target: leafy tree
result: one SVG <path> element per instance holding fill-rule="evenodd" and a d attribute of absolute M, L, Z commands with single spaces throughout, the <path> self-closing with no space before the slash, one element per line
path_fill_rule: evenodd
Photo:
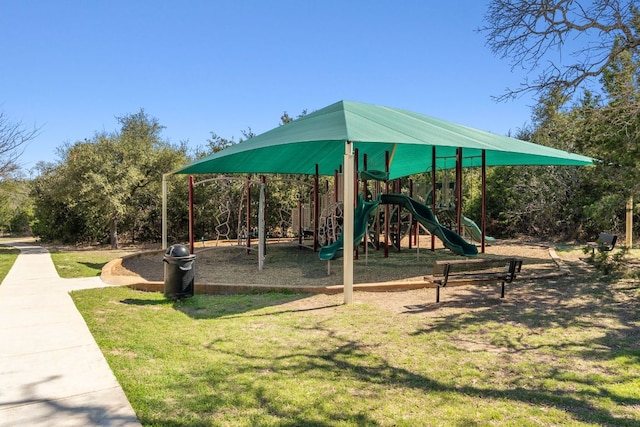
<path fill-rule="evenodd" d="M 640 58 L 627 52 L 609 67 L 603 74 L 604 102 L 597 102 L 598 98 L 584 107 L 585 123 L 587 127 L 583 143 L 583 147 L 602 160 L 601 167 L 605 169 L 606 174 L 621 185 L 626 196 L 630 196 L 640 191 L 640 183 L 637 178 L 640 174 Z"/>
<path fill-rule="evenodd" d="M 541 95 L 542 101 L 535 113 L 537 117 L 545 117 L 534 125 L 532 135 L 533 141 L 572 151 L 576 149 L 603 161 L 595 167 L 574 172 L 555 182 L 568 188 L 570 196 L 557 212 L 557 217 L 568 222 L 577 233 L 594 233 L 598 229 L 620 230 L 623 200 L 630 200 L 640 187 L 638 177 L 640 162 L 638 143 L 640 136 L 639 62 L 640 44 L 640 12 L 637 2 L 632 0 L 598 0 L 588 1 L 566 0 L 492 0 L 485 18 L 487 25 L 482 29 L 487 35 L 487 44 L 495 53 L 511 60 L 512 66 L 539 72 L 534 80 L 525 79 L 518 89 L 509 88 L 499 99 L 508 99 L 527 92 L 534 92 Z M 577 104 L 567 107 L 570 98 L 577 99 Z M 579 89 L 584 90 L 580 97 L 574 97 Z"/>
<path fill-rule="evenodd" d="M 238 224 L 244 225 L 246 221 L 244 215 L 246 203 L 244 183 L 246 179 L 246 175 L 230 177 L 236 180 L 212 180 L 216 178 L 222 178 L 222 175 L 212 174 L 198 175 L 197 181 L 209 181 L 205 184 L 194 189 L 195 220 L 194 229 L 197 238 L 216 239 L 220 231 L 229 232 L 228 237 L 237 238 Z M 267 201 L 265 221 L 270 233 L 282 233 L 283 223 L 290 221 L 290 210 L 297 206 L 297 201 L 301 194 L 306 194 L 309 190 L 309 185 L 299 182 L 311 182 L 311 178 L 281 174 L 267 175 Z M 242 137 L 237 141 L 219 136 L 216 132 L 211 132 L 206 147 L 197 149 L 195 155 L 196 159 L 210 155 L 255 136 L 254 131 L 250 127 L 241 131 Z M 251 210 L 257 218 L 259 199 L 259 186 L 251 185 Z M 224 227 L 219 227 L 218 221 L 227 216 L 230 218 L 230 231 Z M 280 119 L 280 124 L 284 125 L 294 120 L 284 111 Z M 296 118 L 302 117 L 307 114 L 307 110 L 303 110 Z M 220 210 L 229 209 L 228 213 L 221 214 Z M 257 223 L 255 217 L 251 222 L 254 227 Z M 260 177 L 254 176 L 252 180 L 257 181 Z"/>
<path fill-rule="evenodd" d="M 593 200 L 585 207 L 591 218 L 608 218 L 609 222 L 600 229 L 623 230 L 625 200 L 630 200 L 640 189 L 639 177 L 640 173 L 640 87 L 640 58 L 627 52 L 608 68 L 603 75 L 603 95 L 599 97 L 587 95 L 581 109 L 583 117 L 581 147 L 591 155 L 601 160 L 591 175 L 593 190 L 602 195 L 599 199 Z"/>
<path fill-rule="evenodd" d="M 151 118 L 141 110 L 137 113 L 116 118 L 122 129 L 117 132 L 109 133 L 105 132 L 97 133 L 92 139 L 65 145 L 59 149 L 60 163 L 40 165 L 40 176 L 35 180 L 34 191 L 36 198 L 37 234 L 44 238 L 71 241 L 102 241 L 108 238 L 113 249 L 119 246 L 119 232 L 124 229 L 133 240 L 137 234 L 146 239 L 153 237 L 152 229 L 160 230 L 161 192 L 161 173 L 172 169 L 185 161 L 185 148 L 172 146 L 161 139 L 160 135 L 163 128 L 155 118 Z"/>
<path fill-rule="evenodd" d="M 33 215 L 33 204 L 29 194 L 29 182 L 23 179 L 11 179 L 0 182 L 0 229 L 3 233 L 22 234 L 29 234 L 30 230 L 30 221 Z"/>
<path fill-rule="evenodd" d="M 32 206 L 28 197 L 28 182 L 16 176 L 19 169 L 19 159 L 27 143 L 37 136 L 39 129 L 35 128 L 29 129 L 19 122 L 12 122 L 4 112 L 0 110 L 0 228 L 1 232 L 20 233 L 28 233 Z"/>

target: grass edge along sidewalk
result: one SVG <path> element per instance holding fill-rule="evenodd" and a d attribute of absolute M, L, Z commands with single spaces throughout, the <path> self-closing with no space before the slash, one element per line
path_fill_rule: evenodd
<path fill-rule="evenodd" d="M 0 284 L 4 279 L 13 265 L 15 261 L 20 253 L 19 249 L 14 248 L 0 244 Z"/>

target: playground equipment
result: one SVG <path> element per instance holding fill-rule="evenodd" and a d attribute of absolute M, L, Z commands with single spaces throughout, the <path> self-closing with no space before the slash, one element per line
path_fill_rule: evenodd
<path fill-rule="evenodd" d="M 215 230 L 216 236 L 216 246 L 222 237 L 226 240 L 230 240 L 231 228 L 230 224 L 231 214 L 231 210 L 230 201 L 226 200 L 225 202 L 219 202 L 218 208 L 218 212 L 214 218 L 216 222 Z"/>
<path fill-rule="evenodd" d="M 359 195 L 358 203 L 354 212 L 354 246 L 357 246 L 367 231 L 367 225 L 369 217 L 378 206 L 381 201 L 377 200 L 370 202 L 366 201 Z M 319 258 L 322 260 L 332 260 L 342 255 L 343 249 L 343 237 L 341 233 L 334 243 L 322 247 L 319 252 Z"/>
<path fill-rule="evenodd" d="M 257 249 L 259 270 L 261 270 L 266 251 L 267 236 L 275 236 L 279 238 L 298 237 L 298 246 L 318 250 L 318 239 L 324 236 L 326 242 L 333 243 L 341 234 L 342 212 L 342 202 L 336 200 L 340 193 L 338 186 L 340 177 L 337 170 L 334 181 L 336 184 L 333 194 L 329 190 L 329 181 L 326 182 L 324 194 L 320 194 L 319 176 L 315 176 L 313 182 L 277 177 L 269 181 L 275 186 L 273 191 L 278 191 L 278 182 L 287 182 L 293 185 L 293 190 L 287 186 L 287 191 L 295 191 L 298 195 L 298 207 L 293 209 L 289 206 L 270 206 L 270 220 L 275 224 L 267 230 L 266 221 L 266 177 L 262 176 L 258 179 L 230 176 L 218 176 L 195 183 L 190 176 L 190 227 L 189 234 L 191 245 L 190 252 L 194 252 L 194 186 L 208 184 L 216 186 L 207 199 L 206 193 L 200 192 L 200 201 L 203 197 L 207 200 L 198 210 L 200 222 L 198 229 L 202 236 L 199 240 L 204 244 L 209 239 L 206 224 L 215 236 L 216 247 L 222 239 L 237 238 L 237 247 L 251 251 Z M 257 207 L 257 225 L 255 215 L 255 191 L 251 190 L 259 186 L 259 203 Z M 321 234 L 319 214 L 321 207 L 327 212 Z M 205 214 L 207 204 L 215 209 L 209 220 Z M 313 246 L 304 245 L 304 237 L 313 237 Z M 257 248 L 251 246 L 251 240 L 258 238 Z M 232 221 L 237 214 L 237 226 L 234 231 Z"/>
<path fill-rule="evenodd" d="M 476 246 L 467 242 L 463 237 L 451 230 L 441 225 L 436 218 L 431 209 L 408 196 L 401 194 L 383 194 L 381 197 L 381 204 L 393 204 L 398 205 L 410 210 L 416 220 L 426 227 L 428 231 L 439 238 L 448 249 L 457 254 L 465 256 L 474 256 L 478 254 L 478 250 Z"/>
<path fill-rule="evenodd" d="M 335 170 L 332 190 L 329 185 L 329 180 L 325 181 L 324 192 L 320 192 L 320 187 L 317 176 L 309 193 L 308 202 L 304 204 L 300 196 L 297 208 L 292 209 L 291 213 L 293 234 L 298 237 L 298 247 L 316 250 L 320 247 L 334 242 L 342 231 L 343 214 L 342 203 L 339 199 L 340 195 L 338 187 L 341 182 L 341 175 Z M 313 246 L 304 244 L 304 238 L 313 237 Z"/>
<path fill-rule="evenodd" d="M 409 246 L 415 234 L 415 241 L 419 242 L 420 227 L 432 235 L 432 250 L 434 250 L 433 237 L 440 239 L 446 248 L 457 254 L 472 257 L 478 255 L 478 249 L 474 244 L 467 242 L 461 234 L 462 230 L 475 241 L 482 242 L 482 231 L 474 221 L 462 215 L 457 208 L 457 200 L 462 197 L 457 190 L 456 181 L 450 179 L 447 172 L 443 171 L 442 182 L 435 182 L 435 170 L 431 175 L 432 181 L 429 189 L 423 188 L 424 204 L 413 198 L 413 181 L 409 181 L 409 195 L 401 194 L 402 189 L 399 180 L 392 183 L 394 193 L 389 193 L 390 185 L 387 174 L 379 171 L 365 171 L 359 171 L 358 177 L 363 180 L 363 195 L 359 196 L 354 215 L 354 246 L 356 247 L 368 230 L 368 222 L 371 215 L 375 218 L 373 223 L 375 230 L 371 235 L 371 240 L 379 244 L 381 232 L 385 239 L 384 248 L 386 257 L 389 246 L 389 242 L 399 250 L 403 237 L 409 236 Z M 323 260 L 332 260 L 342 255 L 344 243 L 342 235 L 333 243 L 325 244 L 320 250 L 319 257 Z M 367 180 L 373 180 L 377 184 L 384 179 L 386 194 L 380 194 L 374 202 L 369 202 L 370 206 L 364 205 L 369 191 Z M 458 233 L 442 224 L 427 203 L 431 205 L 452 224 L 458 225 Z M 433 197 L 438 196 L 436 190 L 440 190 L 438 205 Z M 384 211 L 375 209 L 379 204 L 384 205 Z M 488 242 L 494 239 L 484 237 Z M 455 217 L 460 214 L 460 221 Z"/>
<path fill-rule="evenodd" d="M 344 218 L 343 211 L 343 206 L 342 202 L 325 202 L 321 211 L 319 219 L 318 233 L 319 233 L 318 239 L 321 246 L 325 246 L 337 241 L 342 232 L 342 226 Z"/>
<path fill-rule="evenodd" d="M 219 175 L 215 177 L 191 183 L 190 194 L 196 186 L 214 186 L 208 193 L 214 195 L 209 197 L 201 209 L 201 222 L 203 227 L 200 240 L 204 241 L 211 237 L 216 241 L 216 246 L 223 240 L 230 240 L 236 237 L 240 246 L 250 236 L 257 237 L 257 227 L 251 228 L 251 186 L 262 186 L 265 182 L 264 177 L 259 180 L 253 180 L 249 177 L 243 177 Z M 205 229 L 207 211 L 206 204 L 213 204 L 213 228 L 214 236 L 209 236 Z M 235 225 L 232 218 L 233 214 L 237 214 L 237 221 Z"/>
<path fill-rule="evenodd" d="M 420 228 L 432 235 L 432 250 L 434 250 L 433 237 L 439 238 L 447 249 L 464 256 L 475 256 L 479 250 L 461 235 L 463 230 L 473 239 L 479 241 L 482 233 L 476 223 L 460 214 L 456 206 L 460 195 L 455 181 L 451 181 L 446 172 L 441 175 L 443 183 L 434 183 L 436 176 L 432 173 L 431 189 L 423 187 L 420 191 L 425 197 L 417 196 L 420 200 L 413 198 L 413 180 L 404 181 L 404 189 L 400 179 L 389 181 L 389 172 L 374 170 L 357 171 L 357 149 L 354 175 L 361 180 L 355 180 L 354 191 L 362 184 L 362 195 L 358 197 L 357 207 L 354 213 L 354 254 L 358 255 L 358 243 L 365 237 L 379 249 L 384 237 L 385 258 L 390 247 L 400 248 L 403 238 L 408 237 L 410 249 L 413 242 L 419 242 Z M 325 183 L 325 191 L 320 195 L 319 175 L 314 176 L 314 182 L 302 181 L 309 191 L 299 189 L 298 208 L 280 208 L 278 224 L 272 235 L 298 237 L 298 246 L 319 250 L 320 260 L 332 260 L 343 255 L 344 248 L 343 231 L 345 223 L 341 189 L 345 191 L 342 171 L 335 170 L 332 191 L 328 179 Z M 260 270 L 265 251 L 267 233 L 265 223 L 265 191 L 266 179 L 263 175 L 259 180 L 252 180 L 249 175 L 244 182 L 244 191 L 240 192 L 237 229 L 238 246 L 251 250 L 251 238 L 258 238 L 259 264 Z M 230 200 L 218 200 L 217 213 L 214 217 L 216 242 L 223 238 L 228 239 L 232 233 L 231 219 L 233 211 Z M 258 210 L 258 226 L 252 226 L 251 207 L 251 186 L 260 185 L 260 206 Z M 434 210 L 419 200 L 436 205 L 434 197 L 438 197 L 439 201 L 437 213 L 443 215 L 457 225 L 457 232 L 443 225 L 436 217 Z M 218 177 L 200 182 L 231 180 L 242 183 L 242 178 L 232 177 Z M 305 237 L 314 237 L 313 246 L 304 245 Z M 392 153 L 387 153 L 387 162 L 391 161 Z M 366 169 L 367 159 L 365 154 L 363 163 Z M 376 209 L 380 204 L 384 205 L 384 210 Z M 285 219 L 289 211 L 290 222 Z M 228 183 L 225 191 L 231 191 Z M 243 210 L 247 213 L 243 221 Z M 408 195 L 400 193 L 408 191 Z"/>
<path fill-rule="evenodd" d="M 480 242 L 482 237 L 480 227 L 471 219 L 462 214 L 461 217 L 463 233 L 471 238 L 470 239 L 476 242 Z M 437 215 L 442 221 L 443 219 L 452 224 L 455 224 L 456 219 L 455 216 L 455 209 L 440 209 L 437 211 Z M 494 242 L 496 239 L 490 236 L 485 236 L 485 242 Z"/>
<path fill-rule="evenodd" d="M 482 228 L 474 221 L 470 218 L 466 217 L 462 212 L 460 199 L 462 199 L 461 185 L 457 185 L 462 178 L 461 171 L 457 172 L 455 177 L 452 177 L 447 168 L 447 157 L 442 157 L 444 164 L 443 170 L 439 171 L 441 180 L 436 182 L 436 171 L 432 171 L 432 184 L 425 198 L 425 204 L 432 207 L 432 210 L 441 221 L 450 224 L 452 229 L 455 225 L 458 233 L 469 238 L 472 241 L 480 243 L 484 252 L 484 243 L 494 242 L 495 238 L 485 235 L 483 242 Z M 456 154 L 456 163 L 458 160 Z"/>
<path fill-rule="evenodd" d="M 236 236 L 238 240 L 238 247 L 242 247 L 248 251 L 257 249 L 251 247 L 251 240 L 252 234 L 258 238 L 258 270 L 262 270 L 265 257 L 266 242 L 265 211 L 266 204 L 265 197 L 266 181 L 263 175 L 260 180 L 251 180 L 250 176 L 244 180 L 244 190 L 241 194 L 238 212 L 238 221 L 236 231 Z M 219 183 L 219 194 L 235 192 L 231 183 L 242 182 L 240 177 L 218 176 L 200 181 L 196 183 L 191 175 L 189 182 L 189 234 L 190 246 L 189 251 L 192 255 L 195 251 L 194 212 L 194 186 L 210 183 Z M 222 236 L 225 240 L 229 239 L 231 232 L 231 200 L 219 199 L 217 212 L 214 216 L 215 226 L 214 224 L 216 247 L 219 243 Z M 258 226 L 251 229 L 251 185 L 259 185 Z M 246 215 L 244 224 L 242 216 L 243 206 L 246 206 Z M 204 230 L 201 239 L 203 245 L 206 240 Z M 243 241 L 246 242 L 246 246 L 242 246 Z"/>

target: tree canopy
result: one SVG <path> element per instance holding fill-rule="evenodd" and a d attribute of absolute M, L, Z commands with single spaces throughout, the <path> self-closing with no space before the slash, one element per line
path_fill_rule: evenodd
<path fill-rule="evenodd" d="M 103 241 L 107 235 L 112 247 L 117 248 L 119 243 L 118 234 L 123 225 L 133 240 L 136 233 L 145 234 L 155 227 L 159 231 L 159 224 L 146 224 L 149 217 L 159 218 L 158 212 L 161 204 L 160 191 L 162 173 L 185 161 L 185 148 L 173 146 L 161 139 L 162 128 L 157 119 L 150 117 L 141 109 L 138 113 L 116 117 L 121 127 L 119 131 L 110 133 L 105 132 L 97 133 L 92 139 L 64 145 L 59 150 L 60 161 L 55 164 L 40 165 L 40 176 L 34 181 L 34 193 L 36 197 L 36 215 L 39 221 L 35 232 L 45 238 L 73 241 Z"/>

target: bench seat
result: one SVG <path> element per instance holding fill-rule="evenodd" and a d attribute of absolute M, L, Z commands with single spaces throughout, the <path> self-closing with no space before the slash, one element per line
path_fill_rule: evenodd
<path fill-rule="evenodd" d="M 460 285 L 487 282 L 496 282 L 501 283 L 501 298 L 504 298 L 505 290 L 505 283 L 510 283 L 514 281 L 517 274 L 521 271 L 522 265 L 522 260 L 514 258 L 490 258 L 492 259 L 443 260 L 435 261 L 432 272 L 432 281 L 437 284 L 436 297 L 436 302 L 440 302 L 440 289 L 450 284 Z"/>
<path fill-rule="evenodd" d="M 595 242 L 588 242 L 587 245 L 590 249 L 591 247 L 592 254 L 595 253 L 596 248 L 599 252 L 612 251 L 615 247 L 617 240 L 617 235 L 601 232 L 598 238 Z"/>

